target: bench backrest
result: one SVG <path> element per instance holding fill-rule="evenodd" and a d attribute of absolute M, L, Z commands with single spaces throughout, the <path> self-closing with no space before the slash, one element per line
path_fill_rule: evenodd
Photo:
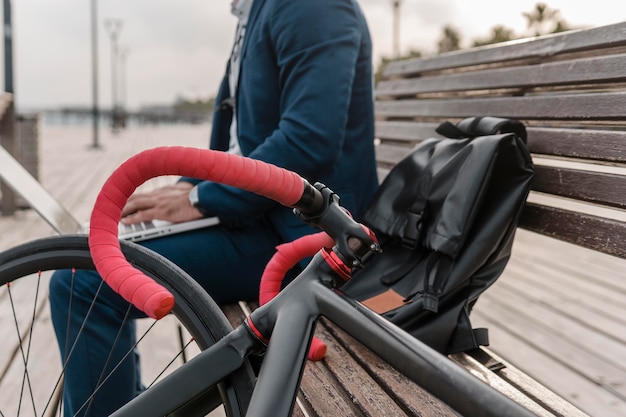
<path fill-rule="evenodd" d="M 618 24 L 449 53 L 429 58 L 419 58 L 390 62 L 376 89 L 376 116 L 377 156 L 380 178 L 420 140 L 435 136 L 434 129 L 440 123 L 447 120 L 455 122 L 469 116 L 495 116 L 518 119 L 526 124 L 528 131 L 528 143 L 537 169 L 531 192 L 520 223 L 520 227 L 626 259 L 626 91 L 626 22 Z"/>

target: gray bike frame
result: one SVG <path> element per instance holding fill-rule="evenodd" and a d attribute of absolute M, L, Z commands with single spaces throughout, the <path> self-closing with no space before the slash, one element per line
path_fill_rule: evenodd
<path fill-rule="evenodd" d="M 530 417 L 534 414 L 478 379 L 462 368 L 391 323 L 335 289 L 335 274 L 319 253 L 313 259 L 305 270 L 274 299 L 253 312 L 243 324 L 214 345 L 197 356 L 114 413 L 113 417 L 161 417 L 165 415 L 185 415 L 196 399 L 203 398 L 234 371 L 243 365 L 249 355 L 265 352 L 263 362 L 247 412 L 246 417 L 287 417 L 291 414 L 306 361 L 306 357 L 317 319 L 322 316 L 334 323 L 409 378 L 464 416 L 481 417 Z M 264 335 L 271 335 L 271 342 L 267 346 L 252 329 L 250 323 Z"/>

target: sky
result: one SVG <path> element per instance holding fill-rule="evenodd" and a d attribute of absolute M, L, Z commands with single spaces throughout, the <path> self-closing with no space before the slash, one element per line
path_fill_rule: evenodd
<path fill-rule="evenodd" d="M 214 95 L 223 73 L 231 46 L 236 22 L 230 11 L 230 0 L 12 0 L 14 93 L 18 112 L 62 106 L 92 106 L 92 4 L 97 4 L 98 102 L 102 108 L 110 107 L 113 93 L 112 85 L 111 38 L 104 21 L 121 21 L 118 43 L 125 56 L 124 63 L 118 70 L 117 81 L 123 84 L 116 94 L 132 110 L 142 106 L 171 104 L 178 98 L 205 99 Z M 516 34 L 527 34 L 523 12 L 532 12 L 537 0 L 401 0 L 400 51 L 418 50 L 425 54 L 434 53 L 444 25 L 450 25 L 460 32 L 464 47 L 474 39 L 488 37 L 495 25 L 503 25 L 514 30 Z M 560 16 L 573 27 L 592 27 L 626 21 L 626 3 L 613 0 L 545 0 L 547 6 L 560 11 Z M 369 25 L 374 44 L 374 64 L 378 63 L 382 56 L 391 56 L 393 48 L 392 33 L 392 0 L 359 0 Z M 5 74 L 3 64 L 0 73 Z"/>

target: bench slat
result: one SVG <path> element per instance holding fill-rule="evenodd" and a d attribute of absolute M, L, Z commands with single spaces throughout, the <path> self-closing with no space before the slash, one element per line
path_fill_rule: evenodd
<path fill-rule="evenodd" d="M 376 129 L 375 133 L 377 138 L 412 142 L 426 138 L 439 136 L 435 132 L 436 127 L 440 124 L 436 123 L 428 123 L 409 121 L 390 121 L 378 120 L 375 125 Z"/>
<path fill-rule="evenodd" d="M 299 394 L 304 404 L 306 403 L 307 415 L 316 417 L 331 416 L 357 416 L 351 406 L 349 400 L 342 395 L 338 394 L 337 388 L 323 368 L 313 363 L 307 363 L 303 375 Z"/>
<path fill-rule="evenodd" d="M 519 119 L 561 120 L 571 122 L 581 121 L 612 122 L 626 120 L 626 93 L 602 93 L 554 95 L 519 97 L 505 97 L 453 99 L 433 99 L 377 101 L 375 108 L 377 115 L 382 118 L 402 118 L 425 117 L 445 119 L 450 118 L 461 118 L 475 116 L 495 116 Z"/>
<path fill-rule="evenodd" d="M 483 365 L 487 367 L 489 362 L 496 362 L 502 365 L 499 369 L 495 370 L 496 374 L 503 379 L 526 394 L 532 400 L 541 405 L 547 410 L 558 416 L 569 417 L 588 417 L 582 411 L 531 378 L 508 362 L 496 355 L 490 350 L 486 348 L 482 348 L 468 353 L 471 357 Z"/>
<path fill-rule="evenodd" d="M 478 48 L 468 51 L 453 52 L 430 58 L 418 58 L 391 62 L 385 71 L 385 77 L 396 77 L 425 72 L 476 65 L 497 64 L 506 65 L 512 61 L 549 59 L 558 54 L 594 51 L 601 49 L 621 47 L 626 45 L 626 22 L 621 22 L 616 24 L 584 30 L 567 32 L 567 36 L 549 36 L 523 42 L 516 41 L 506 44 L 501 44 Z"/>
<path fill-rule="evenodd" d="M 619 208 L 626 208 L 626 203 L 623 198 L 626 187 L 626 176 L 607 173 L 590 172 L 581 170 L 537 165 L 536 172 L 531 185 L 532 190 L 553 195 Z M 387 145 L 376 147 L 376 157 L 380 167 L 390 168 L 407 155 L 407 148 L 402 146 Z"/>
<path fill-rule="evenodd" d="M 517 89 L 521 92 L 532 90 L 547 86 L 583 86 L 590 83 L 605 83 L 617 81 L 623 81 L 626 64 L 626 54 L 622 54 L 611 57 L 598 57 L 536 65 L 529 65 L 517 67 L 465 72 L 457 74 L 445 74 L 440 76 L 382 81 L 377 85 L 376 99 L 395 98 L 429 93 L 454 92 L 466 92 L 474 90 L 487 90 L 503 88 Z"/>
<path fill-rule="evenodd" d="M 626 131 L 618 130 L 583 129 L 579 128 L 552 128 L 527 126 L 529 148 L 532 153 L 553 156 L 617 163 L 626 163 Z M 376 122 L 376 136 L 383 141 L 390 140 L 396 145 L 410 146 L 426 138 L 439 137 L 434 130 L 439 123 L 428 123 L 413 121 L 405 121 L 381 120 Z M 382 146 L 388 146 L 384 142 Z"/>
<path fill-rule="evenodd" d="M 327 344 L 327 353 L 323 361 L 315 363 L 307 363 L 307 367 L 313 366 L 325 368 L 329 378 L 336 387 L 336 393 L 342 393 L 350 401 L 357 415 L 372 416 L 406 417 L 407 413 L 395 402 L 391 391 L 386 391 L 379 381 L 365 369 L 354 355 L 331 334 L 326 326 L 317 326 L 316 334 Z M 323 414 L 319 417 L 331 415 L 348 415 L 345 413 L 340 414 Z M 358 390 L 353 389 L 359 386 Z"/>
<path fill-rule="evenodd" d="M 620 208 L 626 208 L 626 202 L 624 199 L 624 192 L 626 189 L 626 176 L 604 173 L 587 172 L 581 170 L 540 166 L 536 166 L 536 172 L 531 185 L 532 190 L 569 198 Z"/>
<path fill-rule="evenodd" d="M 405 411 L 410 416 L 418 415 L 424 417 L 452 417 L 457 415 L 450 408 L 400 373 L 342 330 L 326 320 L 320 321 L 330 335 L 339 342 L 354 359 L 370 374 Z"/>
<path fill-rule="evenodd" d="M 520 220 L 520 227 L 584 247 L 626 259 L 626 242 L 624 238 L 626 234 L 626 223 L 619 221 L 547 206 L 542 206 L 532 203 L 527 203 L 524 208 Z"/>
<path fill-rule="evenodd" d="M 510 398 L 524 406 L 538 416 L 543 417 L 554 416 L 565 417 L 565 415 L 559 412 L 555 413 L 547 410 L 524 393 L 511 385 L 496 373 L 483 366 L 475 359 L 469 355 L 456 355 L 451 355 L 452 360 L 466 369 L 475 376 L 487 383 L 491 386 L 505 393 Z M 566 417 L 573 417 L 570 414 Z"/>
<path fill-rule="evenodd" d="M 547 128 L 531 127 L 528 130 L 528 145 L 532 153 L 575 158 L 580 159 L 622 163 L 626 162 L 626 131 L 620 130 L 608 130 Z"/>

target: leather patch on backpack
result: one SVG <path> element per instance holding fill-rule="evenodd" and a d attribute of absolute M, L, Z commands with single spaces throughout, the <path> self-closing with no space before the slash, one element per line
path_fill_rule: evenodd
<path fill-rule="evenodd" d="M 406 301 L 404 297 L 392 289 L 388 289 L 388 290 L 370 298 L 363 301 L 361 303 L 376 313 L 381 314 L 391 311 L 395 309 L 411 302 L 411 300 Z"/>

